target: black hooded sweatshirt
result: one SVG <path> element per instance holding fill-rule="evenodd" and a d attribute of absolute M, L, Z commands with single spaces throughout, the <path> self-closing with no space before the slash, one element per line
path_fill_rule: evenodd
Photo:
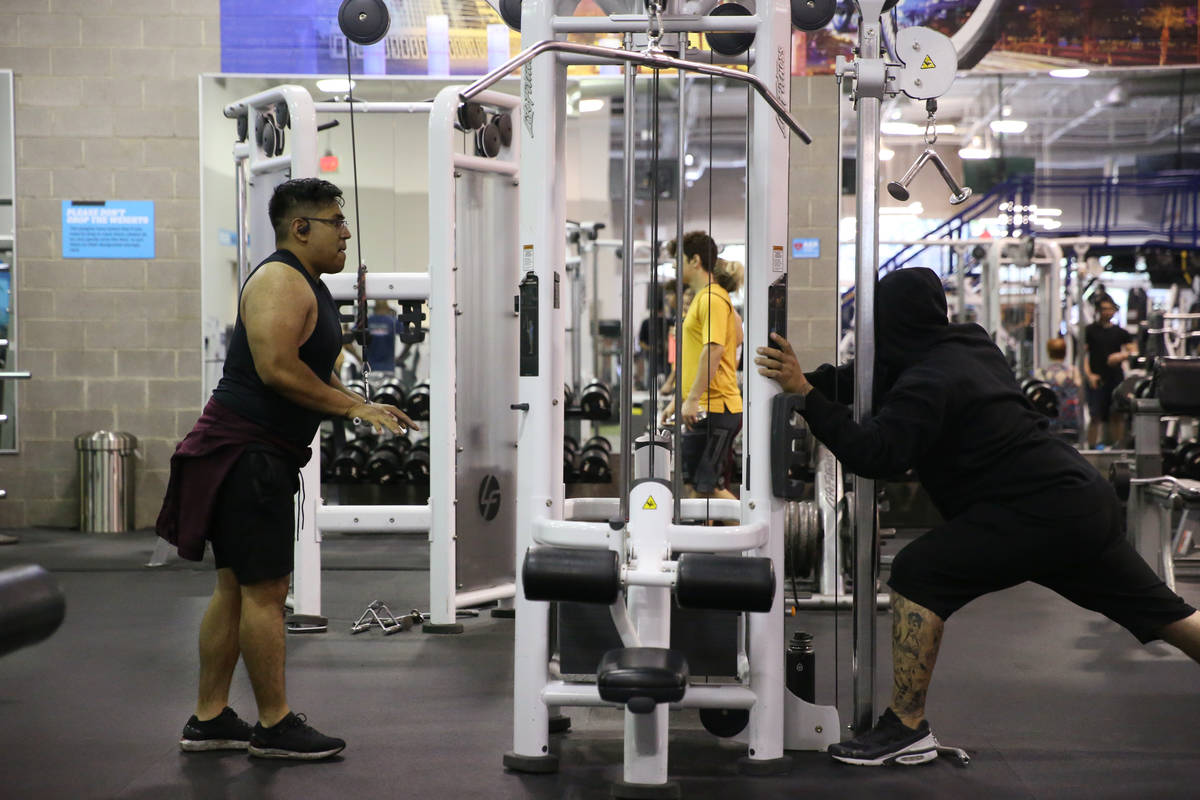
<path fill-rule="evenodd" d="M 880 280 L 876 292 L 876 349 L 874 414 L 858 424 L 846 404 L 853 402 L 853 363 L 836 368 L 826 364 L 807 376 L 814 388 L 807 396 L 804 415 L 813 432 L 850 471 L 867 478 L 895 477 L 911 467 L 943 516 L 949 519 L 980 502 L 1009 503 L 1020 501 L 1022 508 L 1040 516 L 1063 517 L 1093 511 L 1103 485 L 1101 476 L 1072 446 L 1047 434 L 1048 420 L 1025 398 L 1000 350 L 978 324 L 949 324 L 944 289 L 937 275 L 926 268 L 896 270 Z"/>

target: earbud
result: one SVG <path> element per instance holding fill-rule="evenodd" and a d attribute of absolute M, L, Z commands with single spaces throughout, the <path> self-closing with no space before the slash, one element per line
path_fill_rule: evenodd
<path fill-rule="evenodd" d="M 297 232 L 301 234 L 305 234 L 309 233 L 310 225 L 308 221 L 304 220 L 300 220 L 299 224 L 297 227 Z"/>

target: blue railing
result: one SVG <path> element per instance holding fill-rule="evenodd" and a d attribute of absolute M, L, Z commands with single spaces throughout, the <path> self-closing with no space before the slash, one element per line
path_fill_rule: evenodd
<path fill-rule="evenodd" d="M 1054 236 L 1104 236 L 1113 244 L 1146 244 L 1180 248 L 1200 246 L 1200 171 L 1181 171 L 1122 178 L 1064 178 L 1024 176 L 998 184 L 963 210 L 926 234 L 927 239 L 966 238 L 970 223 L 982 217 L 999 215 L 1002 205 L 1021 208 L 1036 202 L 1043 208 L 1055 207 L 1063 210 L 1063 226 L 1052 232 Z M 902 267 L 930 246 L 911 245 L 903 248 L 880 265 L 881 274 Z M 1011 215 L 1007 233 L 1012 236 L 1040 232 L 1031 229 L 1028 219 Z"/>

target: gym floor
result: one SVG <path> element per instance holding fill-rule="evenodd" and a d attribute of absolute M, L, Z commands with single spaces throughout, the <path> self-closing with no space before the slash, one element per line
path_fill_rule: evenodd
<path fill-rule="evenodd" d="M 289 700 L 321 731 L 348 739 L 344 754 L 325 763 L 255 761 L 242 754 L 181 754 L 176 741 L 194 703 L 196 630 L 213 584 L 212 565 L 173 561 L 157 570 L 143 567 L 155 544 L 151 532 L 111 535 L 19 529 L 20 543 L 0 548 L 0 567 L 38 562 L 55 573 L 67 597 L 67 619 L 53 638 L 0 659 L 0 796 L 7 798 L 419 798 L 600 800 L 621 772 L 621 718 L 615 709 L 567 709 L 573 730 L 551 738 L 561 760 L 559 773 L 542 777 L 507 773 L 500 758 L 511 745 L 512 621 L 484 614 L 466 621 L 464 635 L 348 633 L 366 604 L 380 598 L 397 614 L 426 604 L 428 555 L 423 537 L 330 537 L 324 542 L 323 598 L 332 625 L 326 634 L 289 637 Z M 1195 798 L 1200 780 L 1200 668 L 1164 644 L 1143 648 L 1118 626 L 1030 584 L 975 601 L 949 622 L 927 711 L 940 741 L 968 749 L 973 761 L 964 769 L 943 758 L 921 767 L 868 769 L 837 764 L 821 753 L 795 753 L 790 775 L 767 778 L 742 777 L 735 768 L 744 748 L 705 733 L 694 711 L 672 714 L 671 771 L 687 798 L 979 798 Z M 787 620 L 788 632 L 802 626 L 816 636 L 819 702 L 831 703 L 836 689 L 845 724 L 850 708 L 850 612 L 819 611 Z M 880 614 L 877 713 L 887 705 L 890 623 Z M 252 722 L 255 704 L 244 671 L 239 666 L 230 703 Z M 1183 583 L 1181 594 L 1200 605 L 1200 583 Z"/>

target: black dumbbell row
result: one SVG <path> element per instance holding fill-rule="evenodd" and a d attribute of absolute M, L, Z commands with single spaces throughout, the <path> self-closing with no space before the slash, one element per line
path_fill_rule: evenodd
<path fill-rule="evenodd" d="M 601 436 L 592 436 L 581 448 L 573 436 L 565 436 L 564 444 L 563 479 L 565 483 L 609 483 L 613 480 L 610 459 L 612 448 L 609 440 Z"/>
<path fill-rule="evenodd" d="M 612 391 L 608 384 L 598 379 L 594 379 L 586 384 L 578 393 L 569 385 L 564 385 L 564 396 L 565 416 L 569 418 L 579 418 L 597 421 L 609 420 L 612 415 Z"/>
<path fill-rule="evenodd" d="M 1179 478 L 1200 480 L 1200 439 L 1189 439 L 1177 444 L 1173 439 L 1165 438 L 1162 441 L 1163 465 L 1164 473 Z"/>
<path fill-rule="evenodd" d="M 428 381 L 422 381 L 408 389 L 398 378 L 389 378 L 368 393 L 368 387 L 360 380 L 353 380 L 347 383 L 346 388 L 374 402 L 389 404 L 398 408 L 414 420 L 428 420 L 430 411 L 430 389 Z"/>
<path fill-rule="evenodd" d="M 1046 382 L 1038 379 L 1028 378 L 1020 384 L 1022 391 L 1037 411 L 1050 418 L 1057 418 L 1059 414 L 1058 397 L 1052 386 Z"/>
<path fill-rule="evenodd" d="M 429 441 L 427 437 L 412 441 L 403 436 L 379 436 L 368 433 L 360 434 L 338 451 L 331 434 L 323 433 L 321 439 L 322 480 L 331 483 L 372 483 L 380 485 L 393 485 L 403 483 L 428 484 L 430 472 L 429 463 Z"/>

